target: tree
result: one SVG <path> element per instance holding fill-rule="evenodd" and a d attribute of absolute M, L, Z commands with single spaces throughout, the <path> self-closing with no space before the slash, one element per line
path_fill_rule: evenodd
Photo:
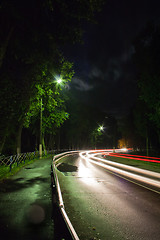
<path fill-rule="evenodd" d="M 152 24 L 148 24 L 144 30 L 137 38 L 134 43 L 135 47 L 135 53 L 134 57 L 136 65 L 137 65 L 138 73 L 139 98 L 141 99 L 141 103 L 145 106 L 146 111 L 144 116 L 146 124 L 144 125 L 148 125 L 148 123 L 152 123 L 152 126 L 155 127 L 160 139 L 160 94 L 159 96 L 160 88 L 160 70 L 159 66 L 160 58 L 160 44 L 159 46 L 160 38 L 160 26 L 156 26 Z"/>
<path fill-rule="evenodd" d="M 82 33 L 82 28 L 84 20 L 91 20 L 95 11 L 97 11 L 102 1 L 95 0 L 87 1 L 82 0 L 80 1 L 62 1 L 58 0 L 54 1 L 50 0 L 28 0 L 22 1 L 18 0 L 14 1 L 6 0 L 2 0 L 0 6 L 1 20 L 2 24 L 1 25 L 0 60 L 0 77 L 2 89 L 0 99 L 2 100 L 0 108 L 2 114 L 0 122 L 0 132 L 2 137 L 0 144 L 0 151 L 2 151 L 6 138 L 11 139 L 11 135 L 15 132 L 19 132 L 18 137 L 19 139 L 25 116 L 30 107 L 30 100 L 34 95 L 36 91 L 36 84 L 41 84 L 41 82 L 46 81 L 43 74 L 46 68 L 50 72 L 58 72 L 59 66 L 63 58 L 61 53 L 62 45 L 66 43 L 73 43 L 79 41 Z"/>
<path fill-rule="evenodd" d="M 40 130 L 39 128 L 42 127 L 41 132 L 42 136 L 40 136 L 40 141 L 41 143 L 42 141 L 44 150 L 45 150 L 44 138 L 46 134 L 51 135 L 55 135 L 56 131 L 56 129 L 60 127 L 63 123 L 69 116 L 69 114 L 65 111 L 64 98 L 61 93 L 61 88 L 66 85 L 69 80 L 70 82 L 74 73 L 72 69 L 73 64 L 67 61 L 63 60 L 62 62 L 61 71 L 61 75 L 62 81 L 59 85 L 55 79 L 54 81 L 50 79 L 42 84 L 41 85 L 37 84 L 36 86 L 37 92 L 33 97 L 31 100 L 31 102 L 29 110 L 26 114 L 24 126 L 28 128 L 31 124 L 32 126 L 33 132 L 39 135 Z M 41 119 L 40 127 L 39 126 L 39 124 L 37 124 Z"/>
<path fill-rule="evenodd" d="M 67 42 L 74 43 L 81 40 L 83 25 L 85 20 L 89 21 L 93 20 L 95 12 L 99 11 L 102 5 L 103 1 L 101 0 L 92 0 L 88 1 L 82 0 L 77 1 L 73 0 L 67 1 L 69 0 L 38 0 L 23 0 L 25 1 L 18 0 L 14 1 L 6 0 L 2 0 L 0 5 L 1 21 L 1 34 L 0 53 L 0 58 L 1 66 L 3 62 L 4 57 L 6 56 L 8 47 L 12 44 L 12 50 L 14 54 L 16 53 L 18 57 L 22 56 L 24 61 L 31 53 L 30 51 L 26 51 L 34 46 L 35 50 L 43 51 L 46 47 L 46 54 L 48 54 L 47 42 L 51 43 L 53 48 L 55 45 L 57 49 L 62 44 Z M 25 44 L 26 48 L 21 49 L 21 44 Z"/>

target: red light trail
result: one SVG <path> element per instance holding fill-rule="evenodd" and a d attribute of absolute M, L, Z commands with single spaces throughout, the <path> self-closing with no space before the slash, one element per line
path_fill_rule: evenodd
<path fill-rule="evenodd" d="M 152 157 L 143 156 L 137 155 L 124 154 L 114 153 L 109 153 L 110 156 L 120 157 L 121 158 L 125 158 L 135 160 L 137 160 L 151 162 L 160 163 L 160 158 Z"/>

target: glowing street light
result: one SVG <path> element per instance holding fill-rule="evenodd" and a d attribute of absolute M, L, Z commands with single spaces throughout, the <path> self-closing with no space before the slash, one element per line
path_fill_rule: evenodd
<path fill-rule="evenodd" d="M 63 79 L 61 77 L 57 76 L 55 78 L 55 83 L 58 87 L 59 86 L 63 84 Z"/>
<path fill-rule="evenodd" d="M 102 125 L 100 125 L 97 130 L 99 131 L 97 132 L 101 132 L 104 131 L 104 126 Z"/>
<path fill-rule="evenodd" d="M 102 126 L 100 126 L 100 130 L 103 131 L 104 129 L 104 127 Z"/>
<path fill-rule="evenodd" d="M 57 78 L 57 83 L 60 84 L 62 83 L 62 79 L 60 77 L 58 80 Z"/>

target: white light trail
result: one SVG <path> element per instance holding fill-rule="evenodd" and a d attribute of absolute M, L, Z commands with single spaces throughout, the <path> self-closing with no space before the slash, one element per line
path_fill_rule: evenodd
<path fill-rule="evenodd" d="M 141 184 L 136 183 L 138 182 L 133 182 L 135 183 L 158 193 L 160 193 L 160 191 L 155 190 L 148 187 L 144 185 L 140 185 L 142 184 L 146 184 L 150 186 L 151 187 L 155 187 L 159 189 L 160 189 L 160 174 L 150 171 L 134 167 L 129 166 L 127 165 L 114 162 L 108 160 L 104 160 L 95 156 L 96 154 L 100 154 L 100 152 L 102 152 L 102 154 L 108 150 L 100 150 L 100 151 L 94 150 L 96 151 L 92 151 L 82 152 L 80 153 L 80 157 L 92 163 L 102 167 L 110 171 L 115 174 L 117 174 L 120 176 L 127 178 L 127 180 L 132 181 L 129 179 L 132 179 L 133 181 L 137 181 L 141 183 Z M 141 174 L 145 175 L 146 176 L 138 175 Z M 154 179 L 151 178 L 156 178 L 156 180 Z M 133 172 L 128 172 L 131 171 Z M 132 173 L 135 172 L 137 173 Z"/>

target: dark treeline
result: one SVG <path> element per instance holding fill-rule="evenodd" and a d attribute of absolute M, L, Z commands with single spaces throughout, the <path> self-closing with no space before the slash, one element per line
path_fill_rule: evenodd
<path fill-rule="evenodd" d="M 125 143 L 127 145 L 142 149 L 146 149 L 148 155 L 150 151 L 159 151 L 160 141 L 160 70 L 159 66 L 160 62 L 160 26 L 156 25 L 152 23 L 148 23 L 142 32 L 138 35 L 133 43 L 134 44 L 135 52 L 133 58 L 134 63 L 136 67 L 137 73 L 137 100 L 134 106 L 131 111 L 121 122 L 121 131 L 122 135 L 121 144 Z"/>
<path fill-rule="evenodd" d="M 65 44 L 73 44 L 82 40 L 83 26 L 85 21 L 92 21 L 95 13 L 100 9 L 102 1 L 93 0 L 89 1 L 59 0 L 14 0 L 2 0 L 0 4 L 0 19 L 1 23 L 0 28 L 0 84 L 1 88 L 0 97 L 0 153 L 11 154 L 23 151 L 31 151 L 38 147 L 40 140 L 45 149 L 45 140 L 53 144 L 51 140 L 57 132 L 59 128 L 68 117 L 65 107 L 65 98 L 61 93 L 61 87 L 56 84 L 56 78 L 61 77 L 64 85 L 71 80 L 74 73 L 73 68 L 73 64 L 66 60 L 67 56 L 63 56 L 62 49 Z M 41 131 L 39 134 L 40 118 L 40 112 L 42 122 Z M 28 140 L 28 136 L 31 136 L 32 141 Z M 30 142 L 29 147 L 26 141 Z"/>

